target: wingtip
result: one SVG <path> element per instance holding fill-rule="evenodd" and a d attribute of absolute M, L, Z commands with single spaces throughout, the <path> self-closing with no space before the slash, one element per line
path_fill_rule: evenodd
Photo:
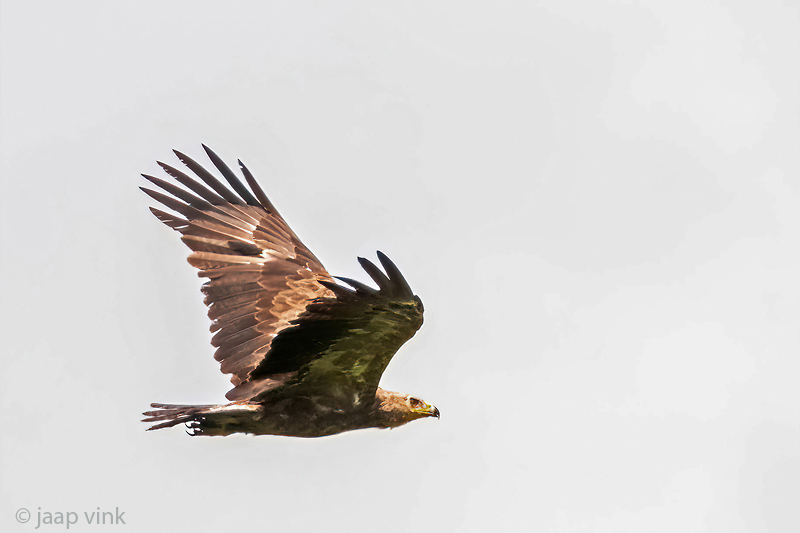
<path fill-rule="evenodd" d="M 201 145 L 204 150 L 209 157 L 209 158 L 214 159 L 212 158 L 217 157 L 217 154 L 206 145 L 202 142 Z"/>
<path fill-rule="evenodd" d="M 182 163 L 186 164 L 186 162 L 189 158 L 183 153 L 176 149 L 172 150 L 175 155 Z"/>
<path fill-rule="evenodd" d="M 342 300 L 348 300 L 353 298 L 357 293 L 356 291 L 345 286 L 339 285 L 335 283 L 324 280 L 318 280 L 318 283 L 330 290 L 334 294 L 335 298 Z"/>
<path fill-rule="evenodd" d="M 176 149 L 172 149 L 173 153 L 183 162 L 187 161 L 188 160 L 192 160 L 191 158 L 184 153 Z"/>
<path fill-rule="evenodd" d="M 154 184 L 157 185 L 159 181 L 163 181 L 153 176 L 148 174 L 142 173 L 141 176 L 145 179 Z"/>
<path fill-rule="evenodd" d="M 176 171 L 173 167 L 161 161 L 156 161 L 157 164 L 170 176 L 175 177 Z"/>
<path fill-rule="evenodd" d="M 368 258 L 367 258 L 359 256 L 357 258 L 358 261 L 362 266 L 366 264 L 374 266 L 376 264 Z"/>
<path fill-rule="evenodd" d="M 344 282 L 351 286 L 355 289 L 357 293 L 365 293 L 373 295 L 379 294 L 378 291 L 356 280 L 350 278 L 339 276 L 335 276 L 333 277 Z"/>
<path fill-rule="evenodd" d="M 399 289 L 399 293 L 405 296 L 413 296 L 413 292 L 402 273 L 392 260 L 388 258 L 385 254 L 380 251 L 377 251 L 377 255 L 383 268 L 395 287 Z"/>

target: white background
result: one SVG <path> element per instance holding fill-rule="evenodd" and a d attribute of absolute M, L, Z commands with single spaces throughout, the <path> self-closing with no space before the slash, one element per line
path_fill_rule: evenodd
<path fill-rule="evenodd" d="M 39 512 L 125 511 L 126 531 L 302 531 L 797 532 L 800 528 L 800 16 L 794 2 L 226 2 L 3 2 L 0 6 L 1 127 L 2 471 L 0 530 L 32 531 Z M 214 361 L 199 284 L 178 236 L 151 216 L 138 172 L 162 175 L 154 160 L 177 164 L 172 147 L 207 163 L 199 144 L 208 144 L 232 165 L 242 157 L 292 226 L 332 273 L 367 280 L 354 258 L 381 250 L 393 258 L 426 305 L 426 325 L 388 367 L 382 386 L 415 394 L 438 406 L 443 416 L 390 431 L 368 430 L 315 440 L 272 437 L 189 438 L 179 428 L 147 434 L 138 414 L 151 402 L 220 403 L 229 384 Z M 13 515 L 22 506 L 33 512 L 32 522 L 20 526 Z"/>

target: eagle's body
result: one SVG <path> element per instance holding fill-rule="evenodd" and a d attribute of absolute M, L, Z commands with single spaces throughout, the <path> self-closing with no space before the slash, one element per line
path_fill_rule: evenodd
<path fill-rule="evenodd" d="M 187 423 L 192 435 L 227 435 L 238 432 L 260 435 L 277 435 L 301 437 L 313 437 L 326 436 L 352 430 L 368 428 L 392 428 L 422 417 L 431 415 L 420 411 L 414 412 L 408 403 L 408 395 L 385 391 L 379 388 L 375 397 L 360 408 L 338 409 L 330 407 L 326 397 L 289 397 L 261 403 L 246 401 L 233 402 L 225 405 L 186 406 L 182 405 L 151 404 L 161 410 L 147 413 L 154 419 L 146 421 L 169 420 L 162 428 L 183 422 Z"/>
<path fill-rule="evenodd" d="M 233 188 L 234 193 L 192 159 L 175 152 L 201 181 L 160 162 L 163 169 L 192 192 L 151 176 L 144 177 L 173 196 L 143 188 L 146 193 L 183 217 L 150 208 L 162 222 L 183 234 L 182 239 L 193 251 L 188 260 L 208 281 L 203 287 L 214 334 L 212 341 L 223 372 L 232 374 L 233 389 L 225 396 L 233 402 L 225 405 L 181 405 L 151 404 L 158 410 L 145 412 L 147 422 L 158 422 L 151 430 L 186 423 L 194 435 L 226 435 L 237 432 L 308 437 L 326 436 L 355 429 L 395 427 L 424 416 L 439 416 L 439 410 L 409 395 L 383 391 L 377 383 L 393 355 L 421 326 L 423 307 L 395 265 L 383 253 L 377 252 L 385 273 L 363 257 L 358 260 L 378 286 L 376 290 L 352 279 L 338 278 L 354 288 L 337 285 L 316 257 L 306 248 L 278 213 L 244 165 L 240 164 L 250 191 L 214 153 L 204 146 L 211 160 Z"/>

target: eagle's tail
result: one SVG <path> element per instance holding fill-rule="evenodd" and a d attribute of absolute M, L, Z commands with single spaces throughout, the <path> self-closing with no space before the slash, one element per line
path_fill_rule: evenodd
<path fill-rule="evenodd" d="M 148 417 L 141 420 L 145 422 L 150 423 L 158 422 L 147 429 L 148 431 L 171 427 L 183 423 L 187 424 L 189 434 L 193 436 L 198 435 L 227 435 L 240 430 L 235 427 L 241 415 L 248 414 L 257 407 L 247 402 L 234 402 L 226 405 L 183 405 L 152 403 L 153 411 L 147 411 L 142 414 Z"/>
<path fill-rule="evenodd" d="M 172 427 L 181 423 L 186 423 L 195 420 L 197 416 L 219 406 L 215 405 L 185 405 L 169 404 L 151 403 L 151 407 L 157 409 L 153 411 L 147 411 L 141 414 L 147 416 L 141 421 L 146 423 L 161 422 L 148 428 L 147 430 L 153 430 Z"/>

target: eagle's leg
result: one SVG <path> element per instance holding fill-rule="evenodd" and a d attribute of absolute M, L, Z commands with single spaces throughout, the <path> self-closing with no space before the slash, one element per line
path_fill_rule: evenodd
<path fill-rule="evenodd" d="M 201 418 L 200 420 L 196 420 L 185 424 L 187 429 L 186 433 L 191 436 L 226 436 L 235 433 L 235 430 L 226 429 L 226 424 L 217 425 L 211 424 L 207 424 L 205 420 Z"/>

